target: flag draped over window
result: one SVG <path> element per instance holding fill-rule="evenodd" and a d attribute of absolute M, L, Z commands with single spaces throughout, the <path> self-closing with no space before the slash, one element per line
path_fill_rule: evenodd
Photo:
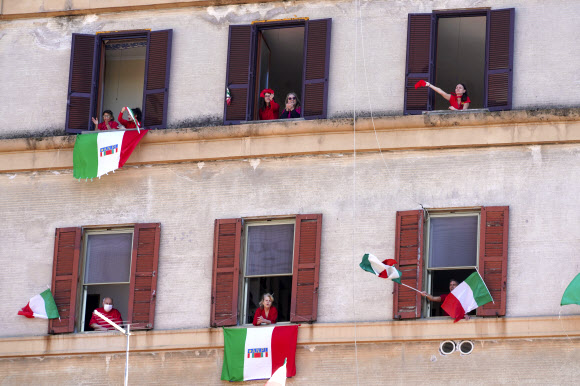
<path fill-rule="evenodd" d="M 268 379 L 286 362 L 286 376 L 290 377 L 296 375 L 295 358 L 298 325 L 290 325 L 288 326 L 241 328 L 224 328 L 224 357 L 221 380 L 228 381 L 243 381 L 259 379 Z"/>
<path fill-rule="evenodd" d="M 483 305 L 493 301 L 490 293 L 478 272 L 474 272 L 463 282 L 458 285 L 445 299 L 445 300 L 441 306 L 451 317 L 455 318 L 455 323 L 461 319 L 469 312 Z"/>
<path fill-rule="evenodd" d="M 18 315 L 22 315 L 28 318 L 33 318 L 54 319 L 60 317 L 58 312 L 57 307 L 50 289 L 47 289 L 40 294 L 33 297 L 29 300 L 28 304 L 19 311 L 18 310 Z"/>
<path fill-rule="evenodd" d="M 123 166 L 139 142 L 147 132 L 149 130 L 141 130 L 141 132 L 135 131 L 110 131 L 98 133 L 81 134 L 77 135 L 73 153 L 73 173 L 75 179 L 100 177 Z"/>

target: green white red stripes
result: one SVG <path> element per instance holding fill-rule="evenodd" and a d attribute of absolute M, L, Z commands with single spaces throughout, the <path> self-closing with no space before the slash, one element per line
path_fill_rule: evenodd
<path fill-rule="evenodd" d="M 22 315 L 31 318 L 39 318 L 50 319 L 59 318 L 59 314 L 53 297 L 51 292 L 48 288 L 40 294 L 35 296 L 30 299 L 27 305 L 23 307 L 21 311 L 18 311 L 18 315 Z"/>
<path fill-rule="evenodd" d="M 296 375 L 295 358 L 298 325 L 290 325 L 287 326 L 239 328 L 224 328 L 224 358 L 221 379 L 225 381 L 243 381 L 257 379 L 268 379 L 282 366 L 287 359 L 287 377 Z"/>
<path fill-rule="evenodd" d="M 100 177 L 123 166 L 141 139 L 149 130 L 141 130 L 141 132 L 133 131 L 109 131 L 77 135 L 73 155 L 73 173 L 75 179 Z"/>
<path fill-rule="evenodd" d="M 492 297 L 485 284 L 478 272 L 474 272 L 463 282 L 458 285 L 446 298 L 441 306 L 451 317 L 455 318 L 455 322 L 463 318 L 465 314 L 489 302 L 493 301 Z"/>
<path fill-rule="evenodd" d="M 364 270 L 368 272 L 372 273 L 382 278 L 387 278 L 401 284 L 401 272 L 394 267 L 397 262 L 393 259 L 388 259 L 381 261 L 375 256 L 371 254 L 365 254 L 359 266 Z"/>

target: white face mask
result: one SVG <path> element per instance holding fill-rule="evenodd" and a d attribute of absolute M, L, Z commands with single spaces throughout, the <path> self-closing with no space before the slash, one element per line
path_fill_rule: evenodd
<path fill-rule="evenodd" d="M 112 310 L 113 306 L 114 305 L 109 304 L 105 304 L 104 306 L 104 310 L 107 312 L 110 312 Z"/>

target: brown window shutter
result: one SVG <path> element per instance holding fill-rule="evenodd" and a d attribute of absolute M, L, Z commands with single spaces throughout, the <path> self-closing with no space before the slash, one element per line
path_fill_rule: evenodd
<path fill-rule="evenodd" d="M 143 97 L 143 126 L 149 129 L 167 129 L 168 92 L 172 42 L 172 30 L 151 31 L 148 35 L 148 39 Z"/>
<path fill-rule="evenodd" d="M 321 238 L 322 214 L 313 214 L 309 215 L 296 215 L 296 221 L 292 287 L 292 295 L 290 319 L 291 322 L 309 322 L 316 321 L 317 317 L 317 304 L 318 296 Z"/>
<path fill-rule="evenodd" d="M 330 57 L 331 27 L 332 19 L 319 19 L 321 20 L 306 21 L 305 32 L 304 63 L 302 100 L 303 104 L 303 117 L 306 119 L 326 119 L 327 115 L 327 107 Z"/>
<path fill-rule="evenodd" d="M 487 50 L 486 77 L 487 88 L 486 89 L 486 107 L 491 111 L 512 109 L 513 68 L 514 25 L 515 8 L 494 10 L 488 11 L 487 24 Z"/>
<path fill-rule="evenodd" d="M 210 323 L 212 327 L 227 326 L 236 325 L 238 317 L 238 301 L 240 258 L 242 223 L 241 219 L 215 219 L 214 236 L 214 247 L 212 289 L 211 318 Z"/>
<path fill-rule="evenodd" d="M 506 312 L 506 293 L 507 275 L 509 206 L 500 206 L 498 207 L 484 207 L 481 212 L 480 229 L 479 271 L 494 300 L 494 303 L 489 303 L 477 309 L 477 316 L 504 316 Z"/>
<path fill-rule="evenodd" d="M 424 215 L 422 210 L 414 210 L 397 212 L 396 219 L 395 259 L 398 263 L 399 269 L 402 273 L 402 283 L 421 290 L 422 288 L 424 247 L 423 246 L 423 227 Z M 421 310 L 422 298 L 417 292 L 396 283 L 394 283 L 393 314 L 393 319 L 404 319 L 417 318 L 421 317 Z"/>
<path fill-rule="evenodd" d="M 434 54 L 433 50 L 432 37 L 434 36 L 435 16 L 430 14 L 408 14 L 406 70 L 405 77 L 404 110 L 404 114 L 421 114 L 423 111 L 432 110 L 432 99 L 429 94 L 427 87 L 422 87 L 416 90 L 414 86 L 420 79 L 431 83 L 433 68 L 433 60 Z"/>
<path fill-rule="evenodd" d="M 223 90 L 224 104 L 224 124 L 232 124 L 252 119 L 250 110 L 252 90 L 251 86 L 252 72 L 252 47 L 255 40 L 256 29 L 249 25 L 237 25 L 230 26 L 227 64 L 226 85 L 230 90 L 231 98 L 231 102 L 228 107 L 226 100 L 226 89 Z"/>
<path fill-rule="evenodd" d="M 91 130 L 94 126 L 91 121 L 91 115 L 94 114 L 95 106 L 95 96 L 97 72 L 97 40 L 96 35 L 72 34 L 71 54 L 70 63 L 69 83 L 67 99 L 67 107 L 65 127 L 68 133 L 79 133 L 82 131 Z"/>
<path fill-rule="evenodd" d="M 159 250 L 160 238 L 160 223 L 145 223 L 143 224 L 136 224 L 134 230 L 131 266 L 130 291 L 129 295 L 128 320 L 132 329 L 152 329 L 154 324 L 156 293 L 156 286 L 158 271 Z"/>
<path fill-rule="evenodd" d="M 49 319 L 48 332 L 50 334 L 67 333 L 74 332 L 76 315 L 76 306 L 78 287 L 79 263 L 81 244 L 81 238 L 82 232 L 81 228 L 72 227 L 74 228 L 56 228 L 52 280 L 52 292 L 60 315 L 60 319 Z"/>

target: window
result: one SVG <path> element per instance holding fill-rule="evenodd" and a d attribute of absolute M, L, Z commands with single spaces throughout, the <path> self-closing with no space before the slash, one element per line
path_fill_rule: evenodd
<path fill-rule="evenodd" d="M 449 103 L 427 88 L 414 89 L 415 83 L 420 80 L 430 81 L 448 92 L 454 91 L 456 84 L 461 82 L 466 85 L 471 99 L 470 108 L 486 108 L 491 111 L 511 109 L 513 68 L 514 21 L 515 9 L 497 10 L 436 11 L 431 14 L 409 14 L 404 109 L 406 114 L 417 114 L 431 110 L 447 110 Z"/>
<path fill-rule="evenodd" d="M 154 319 L 160 228 L 160 224 L 136 224 L 132 227 L 106 228 L 60 228 L 56 229 L 53 269 L 52 290 L 61 318 L 49 321 L 49 333 L 54 334 L 91 330 L 86 327 L 93 309 L 100 306 L 103 297 L 113 297 L 116 308 L 121 312 L 123 319 L 132 324 L 132 329 L 152 329 L 154 324 Z"/>
<path fill-rule="evenodd" d="M 448 283 L 450 278 L 462 281 L 477 268 L 482 276 L 495 302 L 487 304 L 477 309 L 477 316 L 505 316 L 506 307 L 509 207 L 483 207 L 479 210 L 459 210 L 429 213 L 426 219 L 423 210 L 397 212 L 395 256 L 402 274 L 402 282 L 414 288 L 423 289 L 436 295 L 448 292 Z M 440 308 L 427 306 L 420 295 L 405 287 L 394 285 L 394 319 L 417 318 L 423 316 L 437 316 Z"/>
<path fill-rule="evenodd" d="M 167 128 L 167 108 L 172 35 L 172 30 L 155 31 L 142 30 L 122 32 L 102 33 L 95 35 L 73 34 L 72 39 L 66 123 L 66 132 L 77 133 L 88 130 L 95 130 L 91 118 L 97 116 L 101 122 L 103 110 L 112 110 L 115 120 L 122 107 L 140 107 L 143 113 L 142 124 L 147 128 Z"/>
<path fill-rule="evenodd" d="M 230 89 L 231 99 L 229 106 L 224 97 L 224 124 L 235 124 L 258 119 L 258 111 L 260 107 L 259 92 L 267 86 L 275 91 L 277 101 L 282 109 L 286 94 L 291 91 L 296 93 L 301 101 L 301 115 L 306 119 L 325 119 L 327 114 L 327 105 L 331 26 L 331 19 L 309 20 L 303 18 L 289 21 L 256 22 L 251 25 L 230 26 L 229 34 L 228 57 L 226 80 L 226 88 Z"/>
<path fill-rule="evenodd" d="M 220 219 L 215 221 L 213 274 L 212 283 L 211 326 L 226 326 L 251 323 L 261 297 L 264 292 L 273 292 L 276 300 L 274 304 L 279 313 L 279 322 L 311 322 L 317 319 L 317 300 L 322 214 L 300 215 L 290 218 L 253 221 L 238 219 Z"/>

